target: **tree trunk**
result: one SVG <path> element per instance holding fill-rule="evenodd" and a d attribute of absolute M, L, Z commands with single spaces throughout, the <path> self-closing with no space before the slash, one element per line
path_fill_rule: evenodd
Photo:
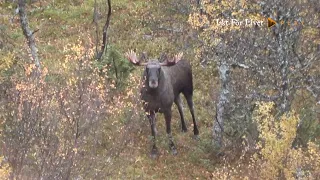
<path fill-rule="evenodd" d="M 107 39 L 108 35 L 107 31 L 109 27 L 111 16 L 112 11 L 111 6 L 111 0 L 107 0 L 108 6 L 108 10 L 107 19 L 103 29 L 103 35 L 102 42 L 103 40 L 100 52 L 97 55 L 97 59 L 100 60 L 101 60 L 101 58 L 106 48 L 107 44 Z"/>
<path fill-rule="evenodd" d="M 281 108 L 281 113 L 283 113 L 287 112 L 290 108 L 290 102 L 289 95 L 290 97 L 289 87 L 288 70 L 289 66 L 288 57 L 286 51 L 288 51 L 288 49 L 285 49 L 285 43 L 283 38 L 284 34 L 281 32 L 280 31 L 277 37 L 278 37 L 278 42 L 279 44 L 278 51 L 280 63 L 281 79 L 282 82 L 281 87 L 281 94 L 280 92 L 281 99 L 281 103 L 280 110 Z"/>
<path fill-rule="evenodd" d="M 35 41 L 34 32 L 30 29 L 27 16 L 25 9 L 26 1 L 24 0 L 19 0 L 18 2 L 18 6 L 20 21 L 21 27 L 24 35 L 28 42 L 28 45 L 31 51 L 32 58 L 38 70 L 40 67 L 40 60 L 39 60 L 37 52 L 38 50 L 36 46 Z"/>
<path fill-rule="evenodd" d="M 218 68 L 219 70 L 220 84 L 221 84 L 220 88 L 219 99 L 216 106 L 216 115 L 214 124 L 213 129 L 213 138 L 214 144 L 218 146 L 219 148 L 223 146 L 222 141 L 224 129 L 224 124 L 226 112 L 227 109 L 226 106 L 229 101 L 229 93 L 230 95 L 229 88 L 229 82 L 230 80 L 229 75 L 230 67 L 224 62 L 222 62 Z"/>

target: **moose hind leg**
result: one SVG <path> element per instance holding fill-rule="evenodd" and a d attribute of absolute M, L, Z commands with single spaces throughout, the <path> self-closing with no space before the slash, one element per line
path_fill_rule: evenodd
<path fill-rule="evenodd" d="M 187 132 L 187 128 L 185 123 L 184 116 L 182 108 L 182 104 L 181 99 L 179 94 L 175 99 L 175 101 L 174 101 L 178 108 L 179 113 L 181 118 L 181 124 L 182 132 Z"/>
<path fill-rule="evenodd" d="M 152 136 L 152 142 L 151 157 L 152 158 L 154 159 L 155 158 L 158 156 L 158 150 L 156 146 L 156 140 L 155 138 L 156 134 L 155 119 L 155 112 L 150 112 L 149 115 L 147 115 L 148 118 L 150 123 Z"/>
<path fill-rule="evenodd" d="M 194 126 L 194 134 L 196 137 L 197 138 L 198 138 L 197 136 L 199 135 L 199 132 L 197 124 L 195 118 L 194 111 L 194 107 L 192 99 L 192 95 L 186 95 L 185 93 L 185 95 L 187 102 L 187 103 L 189 107 L 189 109 L 191 113 Z"/>
<path fill-rule="evenodd" d="M 173 144 L 173 140 L 171 132 L 171 120 L 172 114 L 171 109 L 169 110 L 164 112 L 165 119 L 166 123 L 166 131 L 168 136 L 169 142 L 169 147 L 171 151 L 172 154 L 175 155 L 177 154 L 177 150 L 174 143 Z"/>

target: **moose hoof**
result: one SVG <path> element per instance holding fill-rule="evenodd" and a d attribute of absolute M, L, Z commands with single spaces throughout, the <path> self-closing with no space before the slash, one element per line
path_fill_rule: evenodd
<path fill-rule="evenodd" d="M 174 156 L 178 154 L 177 150 L 176 149 L 172 149 L 171 152 L 173 156 L 174 154 Z"/>
<path fill-rule="evenodd" d="M 178 154 L 177 150 L 175 146 L 172 146 L 170 147 L 172 155 L 177 155 Z"/>
<path fill-rule="evenodd" d="M 193 138 L 194 140 L 199 141 L 200 139 L 199 135 L 194 135 Z"/>
<path fill-rule="evenodd" d="M 158 156 L 158 150 L 155 148 L 154 147 L 151 151 L 150 157 L 153 159 L 156 159 Z"/>
<path fill-rule="evenodd" d="M 188 132 L 187 131 L 187 128 L 182 128 L 181 132 L 182 131 L 184 133 Z"/>

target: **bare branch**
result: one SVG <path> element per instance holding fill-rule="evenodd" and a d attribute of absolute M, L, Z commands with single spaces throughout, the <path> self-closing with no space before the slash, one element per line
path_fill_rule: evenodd
<path fill-rule="evenodd" d="M 108 6 L 108 10 L 107 19 L 103 29 L 103 39 L 102 39 L 103 41 L 100 52 L 97 55 L 97 59 L 100 60 L 104 52 L 107 45 L 107 31 L 109 27 L 111 15 L 111 0 L 107 0 Z"/>
<path fill-rule="evenodd" d="M 236 67 L 245 69 L 249 69 L 250 67 L 244 64 L 238 63 L 235 63 L 231 64 L 231 67 L 236 68 Z"/>
<path fill-rule="evenodd" d="M 100 53 L 99 52 L 98 49 L 98 45 L 99 39 L 98 41 L 99 37 L 99 30 L 98 30 L 99 28 L 98 23 L 98 19 L 97 0 L 95 0 L 94 3 L 94 7 L 93 20 L 94 26 L 95 24 L 96 32 L 95 30 L 96 36 L 96 54 Z"/>
<path fill-rule="evenodd" d="M 25 6 L 26 4 L 25 0 L 19 0 L 18 3 L 18 8 L 20 20 L 21 27 L 24 35 L 28 42 L 28 45 L 31 51 L 32 58 L 35 64 L 38 69 L 40 68 L 40 60 L 39 60 L 37 52 L 38 50 L 35 43 L 35 40 L 34 33 L 39 30 L 37 30 L 33 32 L 30 28 L 29 25 L 27 15 L 25 10 Z"/>

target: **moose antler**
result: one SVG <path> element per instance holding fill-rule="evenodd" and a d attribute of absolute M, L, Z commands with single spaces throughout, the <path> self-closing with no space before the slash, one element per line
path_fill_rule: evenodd
<path fill-rule="evenodd" d="M 133 50 L 129 50 L 129 51 L 125 53 L 125 57 L 133 64 L 139 66 L 144 66 L 148 64 L 146 63 L 141 63 L 138 59 L 135 52 Z"/>
<path fill-rule="evenodd" d="M 183 55 L 183 52 L 181 52 L 175 55 L 174 56 L 172 59 L 170 58 L 165 61 L 165 62 L 159 64 L 162 66 L 171 66 L 175 64 L 179 61 L 180 61 Z"/>

